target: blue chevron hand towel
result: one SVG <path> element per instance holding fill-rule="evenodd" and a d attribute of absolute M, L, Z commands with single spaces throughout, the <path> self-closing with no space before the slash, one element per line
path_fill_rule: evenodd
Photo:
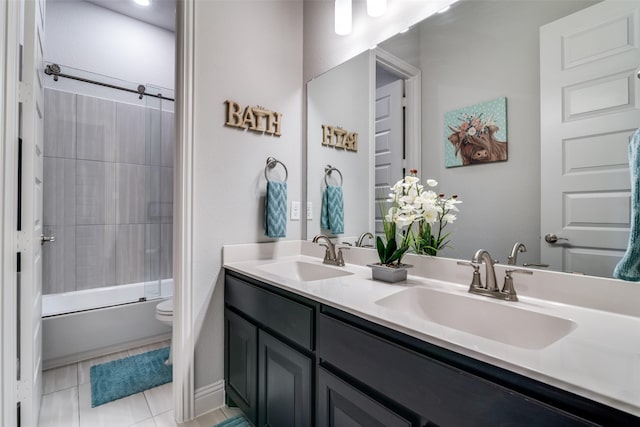
<path fill-rule="evenodd" d="M 631 193 L 632 209 L 631 224 L 628 247 L 626 252 L 615 268 L 613 274 L 614 278 L 630 281 L 640 281 L 640 128 L 634 134 L 628 147 L 630 173 L 631 179 Z"/>
<path fill-rule="evenodd" d="M 332 234 L 340 234 L 344 233 L 344 207 L 342 186 L 328 185 L 323 194 L 321 213 L 321 228 L 330 230 Z"/>
<path fill-rule="evenodd" d="M 274 238 L 281 237 L 286 237 L 287 194 L 287 186 L 286 182 L 267 181 L 267 190 L 265 200 L 265 219 L 264 223 L 266 236 Z"/>

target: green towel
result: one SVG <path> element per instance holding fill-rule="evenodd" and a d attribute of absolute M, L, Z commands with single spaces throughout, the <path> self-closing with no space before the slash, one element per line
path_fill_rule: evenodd
<path fill-rule="evenodd" d="M 265 219 L 264 224 L 266 236 L 274 238 L 282 237 L 286 237 L 287 195 L 287 182 L 267 181 L 267 190 L 265 198 Z"/>
<path fill-rule="evenodd" d="M 330 230 L 332 234 L 340 234 L 344 233 L 344 207 L 342 187 L 329 185 L 323 194 L 321 213 L 321 228 Z"/>
<path fill-rule="evenodd" d="M 640 128 L 634 134 L 628 148 L 631 183 L 632 212 L 631 221 L 631 226 L 628 246 L 625 254 L 614 269 L 613 275 L 615 278 L 630 281 L 640 281 L 640 181 Z"/>

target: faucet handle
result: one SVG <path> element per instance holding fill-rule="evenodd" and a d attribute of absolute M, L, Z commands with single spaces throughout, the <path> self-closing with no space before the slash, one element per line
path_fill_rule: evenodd
<path fill-rule="evenodd" d="M 336 265 L 339 266 L 345 266 L 345 264 L 343 256 L 342 249 L 349 250 L 349 246 L 343 245 L 336 245 L 337 250 L 336 259 Z"/>
<path fill-rule="evenodd" d="M 506 269 L 504 283 L 501 292 L 504 296 L 504 299 L 510 301 L 518 301 L 518 299 L 513 282 L 512 273 L 528 274 L 532 276 L 533 272 L 529 270 L 511 269 Z"/>
<path fill-rule="evenodd" d="M 481 276 L 479 270 L 481 264 L 470 262 L 461 261 L 457 261 L 457 265 L 469 266 L 473 268 L 474 270 L 471 284 L 470 285 L 470 289 L 478 289 L 484 287 L 481 280 Z"/>
<path fill-rule="evenodd" d="M 505 270 L 505 275 L 511 277 L 511 274 L 516 273 L 522 274 L 533 275 L 533 271 L 525 269 L 515 268 L 509 268 Z"/>

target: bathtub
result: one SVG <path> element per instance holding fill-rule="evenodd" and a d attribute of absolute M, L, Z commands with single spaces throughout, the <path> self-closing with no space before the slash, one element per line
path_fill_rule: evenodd
<path fill-rule="evenodd" d="M 92 289 L 66 293 L 42 295 L 42 318 L 43 338 L 42 346 L 43 370 L 74 363 L 115 352 L 168 339 L 171 337 L 171 328 L 155 319 L 155 305 L 173 293 L 173 279 L 162 280 L 160 291 L 155 283 L 150 286 L 145 296 L 145 283 L 141 283 Z M 149 295 L 149 290 L 155 291 L 153 295 Z"/>

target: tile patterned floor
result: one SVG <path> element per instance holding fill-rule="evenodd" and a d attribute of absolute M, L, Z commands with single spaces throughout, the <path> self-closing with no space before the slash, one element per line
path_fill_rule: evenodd
<path fill-rule="evenodd" d="M 169 342 L 167 341 L 122 352 L 59 368 L 48 370 L 43 373 L 43 394 L 40 415 L 39 427 L 210 427 L 240 413 L 237 409 L 224 407 L 204 415 L 190 422 L 183 424 L 175 424 L 172 403 L 172 383 L 167 384 L 93 408 L 91 406 L 89 370 L 91 366 L 167 346 Z"/>

